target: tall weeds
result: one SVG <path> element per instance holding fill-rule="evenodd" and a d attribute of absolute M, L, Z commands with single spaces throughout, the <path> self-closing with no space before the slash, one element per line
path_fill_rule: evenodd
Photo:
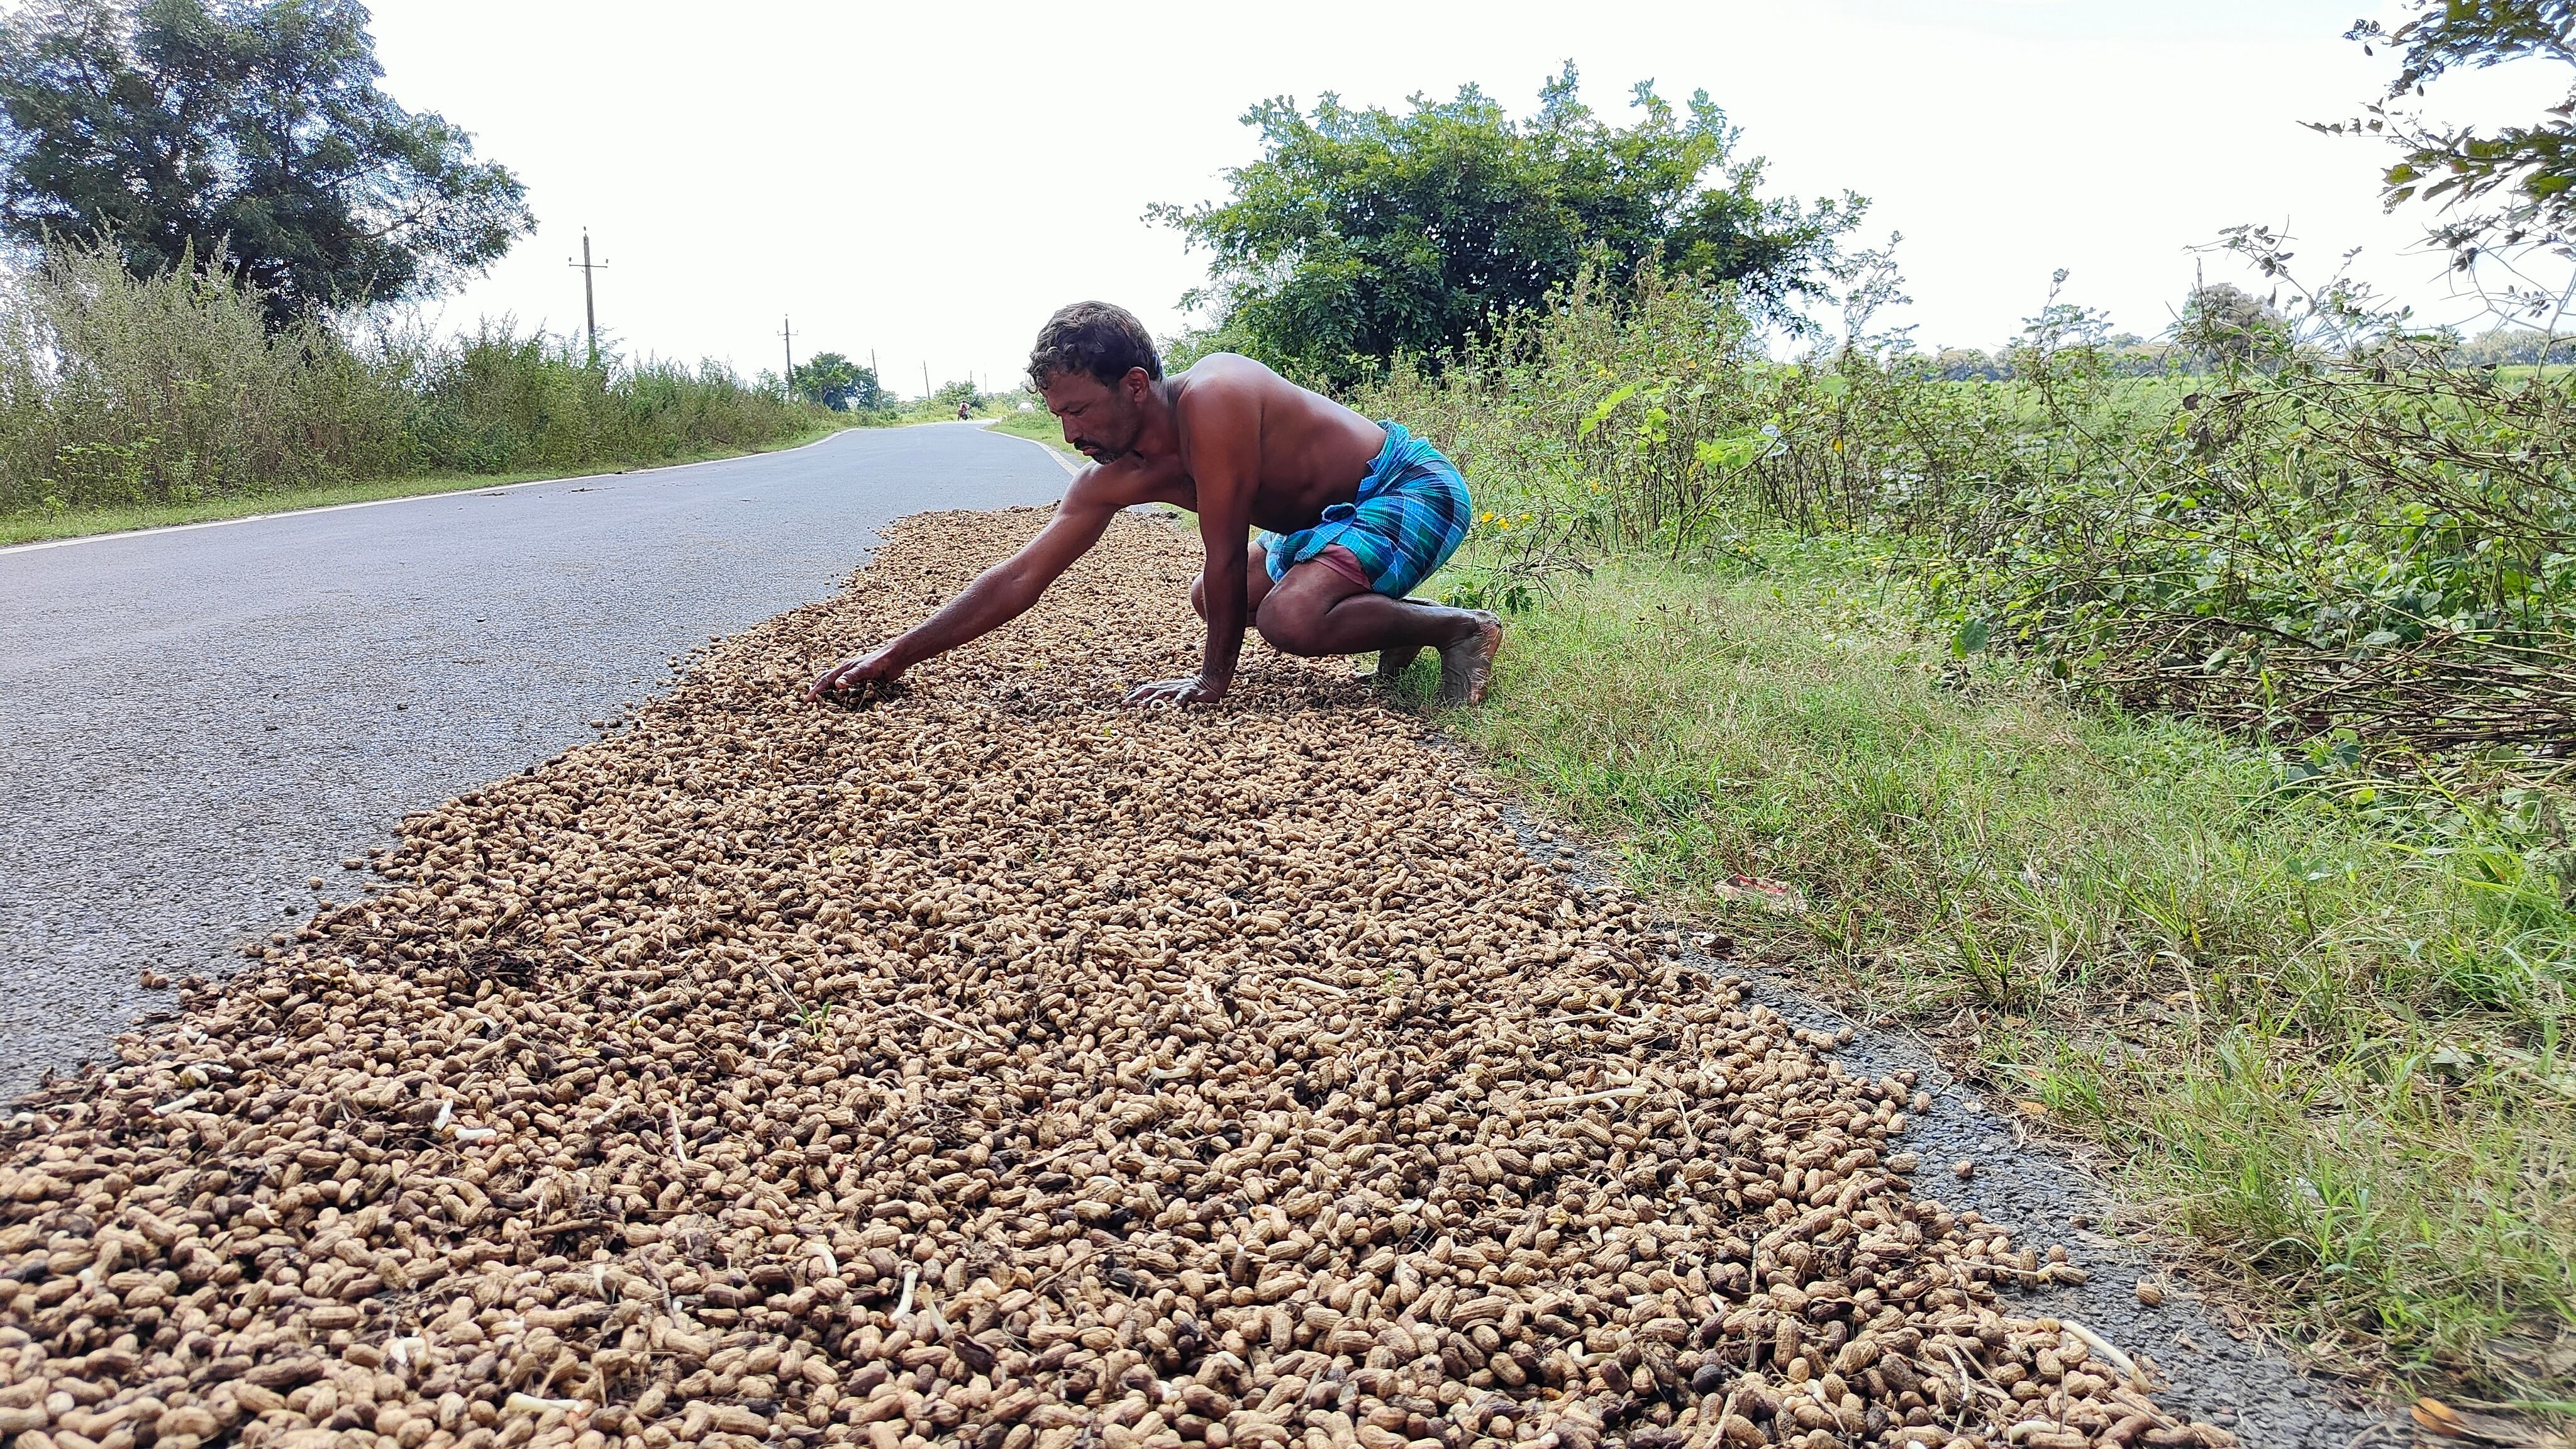
<path fill-rule="evenodd" d="M 2576 746 L 2576 373 L 2471 366 L 2447 338 L 2412 335 L 2330 290 L 2304 313 L 2313 335 L 2251 337 L 2222 370 L 2200 376 L 2130 377 L 2090 316 L 2054 301 L 2031 326 L 2009 382 L 1945 381 L 1922 356 L 1852 343 L 1794 362 L 1773 362 L 1723 295 L 1664 279 L 1649 267 L 1629 289 L 1583 283 L 1435 374 L 1400 366 L 1363 401 L 1420 422 L 1468 460 L 1486 499 L 1470 560 L 1507 592 L 1597 553 L 1640 550 L 1703 557 L 1752 527 L 1865 532 L 1892 546 L 1930 584 L 1929 603 L 1963 653 L 2005 649 L 2122 700 L 2294 741 L 2346 729 L 2369 745 L 2443 752 L 2506 746 L 2548 763 Z"/>
<path fill-rule="evenodd" d="M 65 247 L 0 280 L 0 514 L 179 504 L 385 477 L 619 466 L 766 443 L 825 424 L 828 414 L 754 389 L 713 363 L 694 371 L 662 361 L 592 367 L 568 340 L 518 333 L 505 321 L 450 340 L 397 331 L 361 332 L 310 316 L 274 334 L 265 328 L 260 298 L 212 270 L 185 266 L 152 278 L 133 279 L 107 251 Z"/>

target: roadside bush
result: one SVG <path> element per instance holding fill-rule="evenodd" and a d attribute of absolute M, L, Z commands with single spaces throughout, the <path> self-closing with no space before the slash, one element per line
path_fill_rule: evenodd
<path fill-rule="evenodd" d="M 1924 541 L 1934 597 L 1963 650 L 2000 645 L 2137 706 L 2182 712 L 2289 742 L 2347 730 L 2371 748 L 2450 753 L 2509 749 L 2553 773 L 2576 738 L 2576 420 L 2566 374 L 2500 371 L 2461 362 L 2450 336 L 2414 334 L 2370 314 L 2339 286 L 2303 301 L 2286 326 L 2256 330 L 2218 372 L 2188 381 L 2128 385 L 2108 377 L 2081 326 L 2045 316 L 2012 389 L 2021 418 L 1970 486 L 1921 487 L 1902 449 L 1836 485 L 1853 497 L 1844 509 Z"/>
<path fill-rule="evenodd" d="M 77 508 L 146 500 L 178 502 L 230 493 L 300 486 L 344 475 L 354 460 L 386 460 L 396 444 L 405 410 L 402 398 L 323 326 L 307 318 L 271 336 L 258 299 L 212 271 L 186 267 L 146 280 L 131 280 L 111 252 L 67 249 L 50 253 L 0 291 L 0 510 Z"/>
<path fill-rule="evenodd" d="M 769 443 L 831 422 L 828 413 L 754 390 L 714 363 L 693 370 L 657 360 L 592 368 L 568 340 L 519 333 L 505 320 L 452 340 L 389 332 L 360 336 L 311 314 L 275 331 L 265 325 L 262 298 L 213 269 L 189 266 L 137 280 L 107 250 L 56 248 L 0 283 L 0 513 L 172 504 L 385 477 L 620 466 Z"/>
<path fill-rule="evenodd" d="M 402 380 L 411 408 L 394 471 L 492 473 L 594 466 L 609 462 L 659 460 L 699 451 L 756 446 L 814 426 L 831 415 L 814 404 L 781 402 L 772 392 L 748 387 L 719 365 L 705 362 L 696 371 L 658 358 L 608 369 L 586 366 L 584 351 L 568 338 L 517 335 L 505 320 L 445 343 L 384 346 L 378 361 Z"/>
<path fill-rule="evenodd" d="M 1522 591 L 1594 554 L 1631 550 L 1704 557 L 1768 523 L 1871 534 L 1929 584 L 1925 605 L 1962 654 L 2002 648 L 2116 698 L 2294 742 L 2348 729 L 2370 749 L 2452 752 L 2507 747 L 2546 773 L 2576 740 L 2576 378 L 2553 370 L 2502 370 L 2461 362 L 2452 338 L 2407 334 L 2330 288 L 2206 376 L 2130 377 L 2096 317 L 2053 300 L 2014 350 L 2010 382 L 1946 381 L 1936 359 L 1854 341 L 1796 362 L 1774 362 L 1722 292 L 1666 279 L 1649 266 L 1624 290 L 1586 279 L 1436 375 L 1402 365 L 1356 400 L 1377 415 L 1402 415 L 1460 454 L 1484 500 L 1464 577 Z"/>

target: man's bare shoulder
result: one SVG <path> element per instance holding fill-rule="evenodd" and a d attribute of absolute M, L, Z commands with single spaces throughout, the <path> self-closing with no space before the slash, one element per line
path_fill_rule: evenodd
<path fill-rule="evenodd" d="M 1271 397 L 1301 397 L 1308 393 L 1258 360 L 1232 353 L 1213 353 L 1201 358 L 1171 379 L 1171 394 L 1176 410 L 1195 412 L 1213 405 L 1220 408 L 1258 402 Z"/>

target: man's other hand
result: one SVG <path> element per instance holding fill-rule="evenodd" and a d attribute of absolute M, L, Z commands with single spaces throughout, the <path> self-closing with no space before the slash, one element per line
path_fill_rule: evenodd
<path fill-rule="evenodd" d="M 809 699 L 818 702 L 834 691 L 857 689 L 870 682 L 891 682 L 902 673 L 901 667 L 890 664 L 889 649 L 881 649 L 870 654 L 842 661 L 816 679 L 807 691 Z"/>
<path fill-rule="evenodd" d="M 1165 707 L 1194 704 L 1214 704 L 1222 698 L 1229 682 L 1200 675 L 1179 679 L 1156 681 L 1138 685 L 1125 695 L 1123 704 Z"/>

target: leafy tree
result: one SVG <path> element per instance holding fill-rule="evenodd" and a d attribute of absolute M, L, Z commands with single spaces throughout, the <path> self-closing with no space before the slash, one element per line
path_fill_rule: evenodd
<path fill-rule="evenodd" d="M 2174 329 L 2175 340 L 2198 358 L 2212 362 L 2245 362 L 2275 347 L 2288 336 L 2288 322 L 2273 304 L 2234 285 L 2222 282 L 2197 285 L 2187 297 Z"/>
<path fill-rule="evenodd" d="M 1980 349 L 1944 347 L 1928 357 L 1925 362 L 1932 375 L 1947 381 L 1983 380 L 1988 381 L 2003 380 L 2010 376 L 2009 366 Z"/>
<path fill-rule="evenodd" d="M 498 163 L 475 160 L 470 136 L 434 113 L 410 113 L 382 92 L 366 8 L 355 0 L 40 0 L 0 20 L 0 233 L 29 246 L 51 238 L 107 240 L 138 277 L 184 264 L 216 261 L 263 292 L 273 327 L 311 306 L 350 308 L 436 291 L 496 259 L 534 226 L 521 182 Z"/>
<path fill-rule="evenodd" d="M 2456 69 L 2480 69 L 2534 56 L 2576 66 L 2576 0 L 2411 0 L 2414 17 L 2391 26 L 2377 20 L 2359 21 L 2346 33 L 2373 54 L 2380 43 L 2397 47 L 2401 63 L 2381 102 L 2368 107 L 2368 119 L 2315 126 L 2332 134 L 2379 134 L 2396 141 L 2403 155 L 2384 172 L 2384 198 L 2391 209 L 2411 200 L 2440 201 L 2452 215 L 2432 232 L 2464 269 L 2484 250 L 2536 241 L 2563 244 L 2576 232 L 2576 209 L 2576 84 L 2565 101 L 2534 122 L 2488 128 L 2440 126 L 2395 105 L 2423 94 L 2424 84 Z M 2483 212 L 2466 209 L 2481 198 L 2495 200 L 2499 209 Z"/>
<path fill-rule="evenodd" d="M 2455 361 L 2470 367 L 2528 366 L 2541 364 L 2564 365 L 2576 361 L 2576 340 L 2534 329 L 2500 327 L 2461 342 L 2452 355 Z"/>
<path fill-rule="evenodd" d="M 1542 89 L 1537 115 L 1519 123 L 1472 84 L 1446 103 L 1415 97 L 1407 114 L 1347 107 L 1329 92 L 1308 114 L 1284 97 L 1257 104 L 1243 118 L 1262 135 L 1262 159 L 1228 172 L 1231 200 L 1189 208 L 1161 204 L 1147 213 L 1211 252 L 1210 285 L 1185 298 L 1185 305 L 1217 304 L 1225 315 L 1216 331 L 1275 361 L 1341 381 L 1401 353 L 1432 356 L 1458 349 L 1511 310 L 1538 307 L 1595 255 L 1625 270 L 1659 251 L 1667 268 L 1738 285 L 1750 310 L 1769 321 L 1792 321 L 1799 303 L 1821 296 L 1841 238 L 1858 224 L 1865 202 L 1851 195 L 1809 206 L 1760 195 L 1763 161 L 1736 156 L 1739 133 L 1702 91 L 1679 111 L 1642 82 L 1632 92 L 1641 115 L 1626 129 L 1611 128 L 1578 100 L 1578 73 L 1570 63 Z"/>
<path fill-rule="evenodd" d="M 837 411 L 873 412 L 884 408 L 890 401 L 875 372 L 836 352 L 824 352 L 795 367 L 789 381 L 792 392 L 810 401 Z"/>
<path fill-rule="evenodd" d="M 953 412 L 962 404 L 971 407 L 981 406 L 986 399 L 971 380 L 960 379 L 940 386 L 927 400 L 928 405 L 940 412 Z"/>

